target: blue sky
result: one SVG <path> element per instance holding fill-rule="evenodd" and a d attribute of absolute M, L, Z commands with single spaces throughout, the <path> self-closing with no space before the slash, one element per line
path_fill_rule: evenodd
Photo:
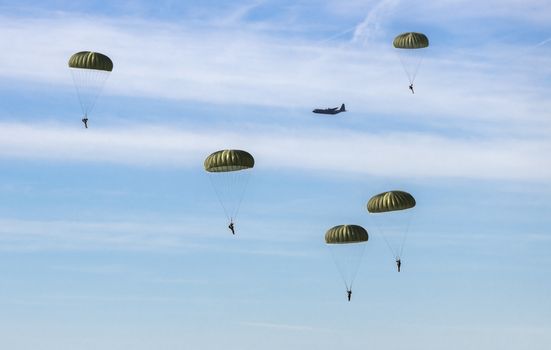
<path fill-rule="evenodd" d="M 306 349 L 548 349 L 551 344 L 551 232 L 550 90 L 551 86 L 551 4 L 545 1 L 336 1 L 209 1 L 86 1 L 0 1 L 0 183 L 0 347 L 7 349 Z M 226 218 L 201 164 L 208 153 L 225 148 L 247 149 L 257 160 L 236 224 L 238 236 L 228 234 Z M 405 251 L 403 273 L 396 273 L 393 258 L 369 220 L 365 206 L 371 195 L 391 189 L 407 189 L 417 200 Z M 68 56 L 82 49 L 102 52 L 112 57 L 115 67 L 90 118 L 90 130 L 82 129 L 80 108 L 67 65 Z M 323 237 L 329 227 L 346 223 L 364 225 L 370 233 L 350 304 Z M 405 31 L 425 32 L 431 41 L 415 83 L 416 95 L 409 94 L 407 78 L 391 45 L 394 36 Z M 334 118 L 319 118 L 310 112 L 315 107 L 333 107 L 345 102 L 349 111 Z"/>

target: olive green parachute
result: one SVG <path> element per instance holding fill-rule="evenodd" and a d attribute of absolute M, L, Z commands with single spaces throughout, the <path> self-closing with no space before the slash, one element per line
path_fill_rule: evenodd
<path fill-rule="evenodd" d="M 421 33 L 411 32 L 403 33 L 397 36 L 396 37 L 393 42 L 394 47 L 400 49 L 418 49 L 425 48 L 429 46 L 429 41 L 426 35 Z"/>
<path fill-rule="evenodd" d="M 82 51 L 72 55 L 69 59 L 68 64 L 76 89 L 83 115 L 86 119 L 94 107 L 100 95 L 107 80 L 113 69 L 113 63 L 109 57 L 100 53 L 88 51 Z"/>
<path fill-rule="evenodd" d="M 365 251 L 366 243 L 368 240 L 368 231 L 359 225 L 339 225 L 333 227 L 326 231 L 325 237 L 325 241 L 345 286 L 347 291 L 351 291 L 356 276 Z"/>
<path fill-rule="evenodd" d="M 252 155 L 246 151 L 226 149 L 215 152 L 209 155 L 204 161 L 204 168 L 207 173 L 215 191 L 227 217 L 229 222 L 233 223 L 237 216 L 255 161 Z"/>
<path fill-rule="evenodd" d="M 396 261 L 401 260 L 412 217 L 412 210 L 407 210 L 416 206 L 416 200 L 409 192 L 394 190 L 378 194 L 374 196 L 368 201 L 367 206 L 371 223 L 375 229 L 375 232 L 379 233 L 384 240 L 387 246 L 393 255 Z"/>
<path fill-rule="evenodd" d="M 241 150 L 220 150 L 209 155 L 204 162 L 204 167 L 207 172 L 230 172 L 253 168 L 255 162 L 253 156 L 248 152 Z"/>
<path fill-rule="evenodd" d="M 368 201 L 367 208 L 370 213 L 381 213 L 386 212 L 403 210 L 413 208 L 416 204 L 414 197 L 410 194 L 406 192 L 402 191 L 389 191 L 378 194 L 374 196 Z"/>
<path fill-rule="evenodd" d="M 95 52 L 87 51 L 82 51 L 72 55 L 69 60 L 68 64 L 70 68 L 90 69 L 106 71 L 112 72 L 113 68 L 113 63 L 109 57 L 103 54 Z"/>
<path fill-rule="evenodd" d="M 356 243 L 368 241 L 368 234 L 366 230 L 362 227 L 358 225 L 341 225 L 330 228 L 325 235 L 325 240 L 327 244 L 343 244 Z"/>
<path fill-rule="evenodd" d="M 425 50 L 429 45 L 429 40 L 425 34 L 413 32 L 409 32 L 397 35 L 393 42 L 393 46 L 397 49 L 397 53 L 410 84 L 410 88 L 413 93 L 413 85 L 426 50 Z"/>

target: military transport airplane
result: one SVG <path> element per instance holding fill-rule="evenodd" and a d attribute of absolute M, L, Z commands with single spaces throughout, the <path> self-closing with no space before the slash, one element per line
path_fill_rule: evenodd
<path fill-rule="evenodd" d="M 332 115 L 337 114 L 341 112 L 345 112 L 346 111 L 345 106 L 345 104 L 342 104 L 339 110 L 339 107 L 323 109 L 315 109 L 312 111 L 313 113 L 322 114 L 328 114 Z"/>

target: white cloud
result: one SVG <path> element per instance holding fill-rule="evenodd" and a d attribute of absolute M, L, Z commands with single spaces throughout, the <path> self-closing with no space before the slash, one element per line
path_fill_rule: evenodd
<path fill-rule="evenodd" d="M 549 85 L 542 77 L 547 73 L 548 59 L 531 51 L 520 59 L 511 59 L 511 52 L 519 52 L 519 48 L 500 45 L 470 50 L 458 47 L 429 51 L 417 79 L 418 94 L 413 98 L 407 89 L 407 80 L 389 43 L 374 41 L 367 47 L 350 45 L 332 49 L 328 44 L 313 43 L 268 31 L 254 31 L 246 25 L 238 26 L 240 15 L 230 16 L 232 25 L 187 23 L 178 24 L 73 16 L 67 14 L 46 18 L 2 18 L 0 29 L 5 34 L 0 40 L 0 49 L 11 54 L 0 57 L 0 77 L 44 83 L 51 87 L 69 87 L 72 83 L 66 65 L 67 58 L 77 50 L 92 49 L 109 54 L 115 62 L 114 71 L 106 86 L 105 94 L 179 100 L 210 104 L 231 104 L 308 109 L 336 100 L 345 102 L 355 112 L 370 115 L 392 115 L 399 120 L 412 115 L 420 125 L 426 124 L 473 133 L 487 132 L 548 134 L 551 129 L 547 111 L 551 110 L 551 101 L 545 97 Z M 367 22 L 378 23 L 395 5 L 395 1 L 378 2 L 366 18 Z M 253 3 L 235 12 L 244 14 L 257 4 Z"/>
<path fill-rule="evenodd" d="M 0 130 L 0 156 L 4 158 L 27 159 L 41 159 L 65 162 L 99 162 L 141 166 L 200 167 L 205 156 L 218 149 L 231 148 L 242 148 L 251 151 L 257 160 L 257 167 L 276 169 L 292 169 L 323 174 L 349 174 L 394 177 L 494 179 L 548 181 L 551 177 L 551 166 L 548 156 L 551 150 L 551 142 L 544 140 L 501 138 L 450 138 L 428 133 L 375 133 L 338 130 L 332 131 L 311 128 L 307 134 L 300 130 L 252 128 L 246 135 L 214 129 L 179 129 L 169 126 L 138 125 L 123 129 L 108 129 L 96 128 L 87 130 L 47 125 L 31 125 L 2 123 Z"/>
<path fill-rule="evenodd" d="M 44 124 L 3 123 L 0 132 L 0 156 L 7 158 L 42 159 L 65 161 L 104 162 L 132 165 L 188 166 L 201 163 L 204 156 L 217 148 L 240 147 L 252 150 L 262 166 L 269 167 L 273 164 L 291 169 L 385 176 L 391 174 L 419 177 L 458 177 L 496 179 L 548 180 L 551 172 L 548 160 L 551 100 L 547 98 L 547 83 L 542 75 L 551 59 L 533 54 L 510 58 L 512 47 L 498 44 L 475 50 L 456 48 L 428 53 L 417 80 L 417 93 L 414 97 L 407 91 L 407 81 L 391 48 L 386 43 L 374 42 L 369 48 L 349 46 L 328 50 L 327 44 L 308 43 L 303 39 L 284 38 L 272 32 L 254 31 L 234 25 L 256 2 L 235 12 L 230 29 L 221 25 L 186 23 L 178 24 L 85 17 L 76 19 L 68 15 L 36 19 L 3 17 L 0 28 L 5 34 L 0 40 L 0 49 L 11 54 L 0 56 L 0 77 L 32 82 L 46 82 L 52 86 L 69 88 L 72 83 L 66 65 L 67 58 L 76 50 L 91 48 L 108 53 L 115 61 L 115 69 L 107 85 L 106 94 L 193 101 L 201 103 L 273 106 L 283 113 L 295 109 L 308 111 L 313 106 L 323 106 L 330 101 L 346 102 L 350 111 L 332 131 L 311 127 L 289 130 L 277 127 L 279 120 L 257 118 L 265 127 L 254 127 L 246 136 L 213 129 L 180 129 L 167 125 L 140 125 L 137 115 L 135 127 L 80 130 Z M 425 132 L 388 132 L 389 127 L 375 129 L 370 124 L 371 119 L 384 117 L 398 124 L 405 123 Z M 376 22 L 396 5 L 394 0 L 376 3 L 367 20 Z M 348 120 L 356 122 L 351 126 L 344 123 Z M 358 126 L 357 131 L 345 129 Z"/>
<path fill-rule="evenodd" d="M 407 89 L 407 81 L 398 60 L 389 43 L 374 41 L 368 47 L 346 46 L 335 48 L 329 43 L 311 43 L 303 39 L 289 38 L 270 31 L 252 30 L 247 26 L 240 27 L 233 24 L 228 27 L 206 23 L 163 24 L 155 22 L 84 17 L 75 19 L 69 15 L 58 15 L 53 18 L 1 18 L 0 29 L 5 35 L 0 38 L 0 49 L 11 54 L 0 56 L 0 76 L 14 80 L 45 83 L 49 86 L 71 88 L 72 82 L 66 66 L 67 58 L 77 50 L 92 49 L 109 54 L 115 62 L 114 71 L 106 86 L 105 94 L 162 99 L 170 99 L 201 103 L 292 108 L 307 110 L 330 101 L 346 102 L 352 111 L 369 116 L 390 115 L 400 119 L 410 115 L 421 125 L 435 125 L 449 129 L 459 128 L 469 132 L 515 132 L 547 134 L 551 129 L 547 111 L 551 109 L 551 101 L 545 97 L 548 85 L 544 78 L 551 59 L 532 51 L 520 58 L 511 58 L 511 52 L 521 52 L 523 48 L 496 44 L 483 48 L 448 48 L 443 52 L 438 50 L 428 51 L 416 83 L 418 92 L 413 98 Z M 372 21 L 393 6 L 394 1 L 383 1 L 367 17 Z M 534 42 L 525 48 L 534 48 Z"/>

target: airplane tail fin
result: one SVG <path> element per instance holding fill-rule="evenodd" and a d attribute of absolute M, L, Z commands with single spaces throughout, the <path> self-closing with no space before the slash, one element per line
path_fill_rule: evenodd
<path fill-rule="evenodd" d="M 344 112 L 345 110 L 346 112 L 345 105 L 344 103 L 343 103 L 340 108 L 340 111 Z"/>

